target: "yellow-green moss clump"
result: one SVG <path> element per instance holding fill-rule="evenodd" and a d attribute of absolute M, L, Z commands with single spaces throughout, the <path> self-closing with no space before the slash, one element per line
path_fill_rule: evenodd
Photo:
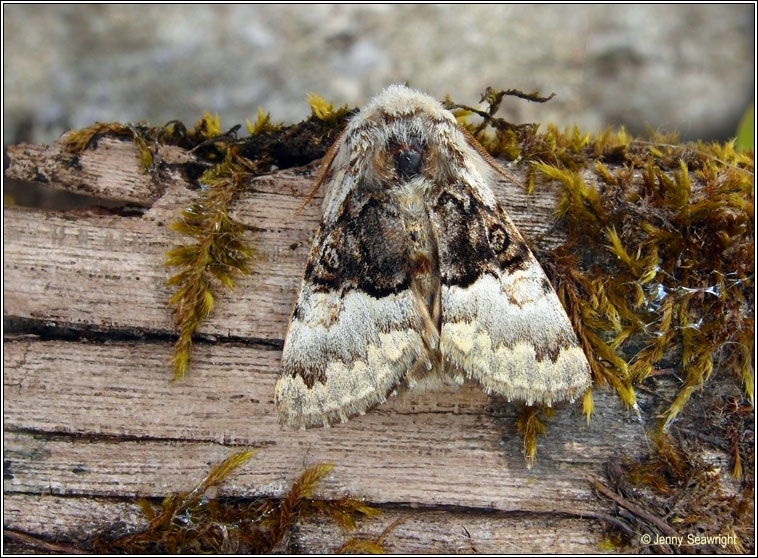
<path fill-rule="evenodd" d="M 193 335 L 212 310 L 215 292 L 221 287 L 232 288 L 235 276 L 249 274 L 248 264 L 255 251 L 244 242 L 244 226 L 228 216 L 228 208 L 252 177 L 274 169 L 303 165 L 323 156 L 348 117 L 348 107 L 336 108 L 319 96 L 310 94 L 308 99 L 313 115 L 306 121 L 290 126 L 272 123 L 269 115 L 259 109 L 256 123 L 247 122 L 249 137 L 237 138 L 238 125 L 223 133 L 218 115 L 212 116 L 207 112 L 190 131 L 181 122 L 173 121 L 161 127 L 113 123 L 101 123 L 67 134 L 63 141 L 71 152 L 78 154 L 103 136 L 130 137 L 139 149 L 143 169 L 147 172 L 155 171 L 153 146 L 162 143 L 179 146 L 194 154 L 197 163 L 185 166 L 185 173 L 190 180 L 196 180 L 200 188 L 198 199 L 182 212 L 181 219 L 170 225 L 171 229 L 187 236 L 189 241 L 167 253 L 166 265 L 179 269 L 167 282 L 176 289 L 169 302 L 174 308 L 175 325 L 179 335 L 171 357 L 174 379 L 181 379 L 187 371 Z"/>
<path fill-rule="evenodd" d="M 313 491 L 318 482 L 333 469 L 332 464 L 320 464 L 305 470 L 283 498 L 230 499 L 209 497 L 207 493 L 210 488 L 217 486 L 254 455 L 256 451 L 246 451 L 233 454 L 223 462 L 214 466 L 205 478 L 190 492 L 172 495 L 163 499 L 157 511 L 148 499 L 139 502 L 149 524 L 141 531 L 111 539 L 104 535 L 97 538 L 93 545 L 95 551 L 100 552 L 195 554 L 227 554 L 231 553 L 248 554 L 287 552 L 287 536 L 301 519 L 316 515 L 330 517 L 346 530 L 355 530 L 357 518 L 381 515 L 380 511 L 360 501 L 347 497 L 331 501 L 312 498 Z M 377 538 L 367 540 L 351 538 L 334 550 L 351 552 L 383 552 L 382 540 L 394 524 Z"/>
<path fill-rule="evenodd" d="M 526 174 L 529 191 L 539 179 L 560 184 L 561 194 L 555 212 L 559 225 L 566 226 L 567 240 L 558 247 L 537 254 L 556 288 L 590 361 L 595 389 L 608 383 L 626 404 L 637 411 L 636 393 L 640 388 L 655 393 L 661 379 L 679 379 L 675 396 L 664 403 L 653 437 L 656 442 L 650 455 L 641 460 L 610 463 L 606 476 L 614 487 L 597 493 L 625 510 L 612 523 L 624 542 L 639 551 L 641 534 L 684 535 L 685 545 L 672 551 L 753 552 L 754 421 L 754 154 L 752 149 L 735 149 L 735 143 L 680 143 L 675 135 L 650 134 L 648 139 L 633 138 L 623 130 L 607 130 L 593 137 L 574 128 L 561 131 L 550 125 L 540 134 L 535 126 L 510 124 L 494 116 L 502 97 L 489 90 L 481 100 L 490 104 L 486 111 L 453 104 L 464 124 L 489 151 L 511 161 Z M 519 426 L 524 433 L 526 458 L 534 458 L 536 435 L 544 428 L 530 407 L 520 415 Z M 712 451 L 730 456 L 729 475 L 703 458 Z M 687 547 L 687 534 L 723 537 Z M 593 410 L 592 391 L 586 392 L 583 402 L 588 419 Z M 483 119 L 475 126 L 465 123 L 472 112 Z M 699 401 L 692 413 L 685 412 L 687 402 L 694 397 Z"/>
<path fill-rule="evenodd" d="M 664 361 L 683 375 L 683 384 L 660 425 L 664 430 L 683 408 L 690 395 L 711 376 L 716 361 L 720 370 L 739 379 L 749 400 L 753 401 L 754 171 L 754 153 L 736 151 L 732 143 L 679 143 L 675 135 L 652 134 L 649 140 L 634 139 L 624 131 L 606 131 L 594 137 L 575 128 L 562 132 L 553 126 L 538 134 L 536 126 L 512 125 L 494 116 L 503 95 L 489 90 L 481 101 L 490 103 L 489 109 L 475 111 L 484 120 L 469 130 L 492 151 L 517 153 L 516 163 L 526 167 L 531 187 L 536 177 L 561 183 L 562 191 L 555 215 L 568 229 L 567 242 L 547 253 L 538 254 L 553 280 L 591 362 L 595 387 L 608 382 L 628 406 L 635 406 L 635 386 L 657 372 Z M 464 120 L 471 108 L 454 105 Z M 591 412 L 591 398 L 585 397 L 585 411 Z"/>
<path fill-rule="evenodd" d="M 555 162 L 533 161 L 533 165 L 543 177 L 561 182 L 564 191 L 555 212 L 565 219 L 569 232 L 568 241 L 551 253 L 559 295 L 575 320 L 576 330 L 591 359 L 595 382 L 611 384 L 630 407 L 635 403 L 634 386 L 657 373 L 664 358 L 683 376 L 683 384 L 660 426 L 664 429 L 677 417 L 693 391 L 700 388 L 713 372 L 715 360 L 723 373 L 731 373 L 742 382 L 747 397 L 753 401 L 754 215 L 753 157 L 736 153 L 730 145 L 688 146 L 665 144 L 658 138 L 649 143 L 623 140 L 586 145 L 594 164 L 585 173 Z M 614 148 L 625 143 L 624 159 L 612 173 L 603 162 L 608 144 Z"/>
<path fill-rule="evenodd" d="M 169 285 L 178 287 L 170 301 L 175 310 L 175 321 L 179 336 L 172 355 L 174 379 L 182 379 L 187 369 L 193 333 L 212 310 L 214 283 L 232 288 L 234 274 L 249 274 L 248 263 L 254 251 L 244 243 L 244 226 L 228 216 L 228 208 L 253 176 L 278 168 L 307 163 L 323 155 L 346 118 L 347 108 L 337 109 L 313 95 L 310 100 L 313 111 L 311 119 L 298 125 L 283 127 L 270 121 L 270 116 L 259 109 L 257 123 L 246 122 L 250 137 L 237 140 L 236 127 L 222 135 L 218 117 L 212 119 L 208 113 L 198 123 L 192 136 L 197 143 L 192 149 L 199 158 L 216 163 L 200 177 L 201 192 L 198 200 L 182 212 L 182 219 L 170 227 L 194 240 L 169 252 L 166 265 L 179 268 L 179 272 L 170 278 Z"/>
<path fill-rule="evenodd" d="M 81 153 L 99 137 L 107 135 L 128 137 L 132 139 L 138 149 L 140 155 L 141 167 L 146 171 L 152 170 L 154 162 L 153 155 L 148 145 L 149 138 L 155 131 L 144 125 L 121 124 L 117 122 L 103 123 L 98 123 L 91 126 L 67 133 L 63 138 L 63 142 L 69 151 L 76 153 Z"/>

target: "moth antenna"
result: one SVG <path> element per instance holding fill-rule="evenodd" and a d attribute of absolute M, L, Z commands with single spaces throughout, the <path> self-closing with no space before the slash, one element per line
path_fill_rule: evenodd
<path fill-rule="evenodd" d="M 461 126 L 459 124 L 459 129 L 466 139 L 467 143 L 478 152 L 495 172 L 512 182 L 518 185 L 524 190 L 528 189 L 527 185 L 523 183 L 520 179 L 503 167 L 487 152 L 470 132 Z"/>
<path fill-rule="evenodd" d="M 344 128 L 339 134 L 331 146 L 322 160 L 316 173 L 314 185 L 306 197 L 303 203 L 299 206 L 294 215 L 297 218 L 302 210 L 310 203 L 317 192 L 326 181 L 328 171 L 332 164 L 340 147 L 341 141 L 345 133 Z"/>

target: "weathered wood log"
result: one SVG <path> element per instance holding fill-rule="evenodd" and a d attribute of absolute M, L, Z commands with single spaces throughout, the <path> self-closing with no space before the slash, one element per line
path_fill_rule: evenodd
<path fill-rule="evenodd" d="M 143 213 L 122 213 L 105 210 L 46 211 L 17 207 L 4 207 L 4 318 L 11 331 L 4 340 L 4 527 L 51 540 L 83 542 L 117 520 L 132 528 L 145 524 L 132 500 L 137 497 L 158 497 L 188 489 L 233 448 L 258 447 L 263 451 L 219 488 L 222 494 L 237 497 L 282 496 L 304 467 L 323 461 L 336 464 L 317 490 L 318 497 L 335 498 L 348 494 L 386 509 L 386 519 L 363 521 L 361 531 L 377 534 L 395 518 L 406 520 L 387 541 L 389 549 L 400 552 L 578 552 L 595 550 L 602 536 L 592 482 L 610 456 L 640 456 L 649 449 L 644 426 L 608 389 L 595 392 L 596 413 L 588 426 L 577 403 L 557 409 L 539 443 L 538 460 L 530 470 L 523 457 L 521 436 L 515 431 L 516 406 L 486 395 L 475 385 L 426 393 L 402 393 L 366 415 L 332 428 L 298 432 L 278 425 L 273 400 L 282 342 L 320 212 L 318 195 L 296 215 L 312 186 L 313 166 L 282 171 L 254 179 L 233 208 L 234 217 L 246 225 L 246 239 L 256 252 L 251 275 L 237 281 L 235 291 L 219 291 L 211 317 L 199 327 L 187 378 L 172 384 L 169 362 L 174 332 L 166 280 L 172 273 L 163 266 L 165 252 L 184 240 L 166 227 L 197 194 L 176 165 L 191 156 L 176 148 L 161 147 L 156 156 L 158 172 L 140 171 L 138 151 L 130 141 L 104 138 L 77 158 L 59 147 L 16 146 L 9 148 L 8 177 L 146 207 Z M 519 185 L 503 181 L 495 192 L 526 238 L 541 249 L 561 243 L 563 231 L 553 226 L 558 186 L 540 182 L 529 197 Z M 293 547 L 315 552 L 333 551 L 344 537 L 335 525 L 315 519 L 306 521 L 293 536 Z M 654 397 L 639 393 L 641 408 L 654 405 Z"/>
<path fill-rule="evenodd" d="M 559 540 L 561 549 L 568 553 L 587 553 L 597 549 L 596 539 L 601 535 L 599 529 L 587 530 L 587 519 L 550 514 L 484 512 L 475 510 L 443 511 L 387 507 L 382 517 L 360 522 L 357 531 L 367 537 L 376 537 L 388 525 L 398 520 L 402 521 L 387 538 L 385 546 L 388 552 L 403 553 L 540 553 L 546 548 L 554 548 Z M 42 533 L 54 540 L 68 540 L 76 533 L 102 532 L 117 526 L 119 531 L 127 531 L 144 523 L 143 515 L 136 503 L 102 498 L 63 498 L 47 495 L 28 495 L 10 494 L 4 501 L 5 513 L 14 519 L 11 525 L 18 532 Z M 347 536 L 333 521 L 321 519 L 301 523 L 291 546 L 325 552 L 334 551 Z M 85 542 L 74 537 L 73 544 Z"/>

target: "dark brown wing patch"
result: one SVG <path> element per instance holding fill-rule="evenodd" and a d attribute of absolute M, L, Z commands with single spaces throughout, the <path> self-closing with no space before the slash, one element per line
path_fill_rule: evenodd
<path fill-rule="evenodd" d="M 500 207 L 490 208 L 477 198 L 471 189 L 460 185 L 453 185 L 442 190 L 434 202 L 431 218 L 437 228 L 441 275 L 443 284 L 467 287 L 485 273 L 497 274 L 512 271 L 524 265 L 528 250 L 523 240 Z"/>
<path fill-rule="evenodd" d="M 317 291 L 342 293 L 350 289 L 358 289 L 376 298 L 380 298 L 407 289 L 410 284 L 411 270 L 407 254 L 404 228 L 397 208 L 379 193 L 358 198 L 354 195 L 347 198 L 336 221 L 319 229 L 312 254 L 305 272 L 305 280 L 312 283 Z"/>

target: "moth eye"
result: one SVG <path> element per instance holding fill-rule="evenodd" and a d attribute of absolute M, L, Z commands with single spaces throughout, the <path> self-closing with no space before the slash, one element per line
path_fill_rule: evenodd
<path fill-rule="evenodd" d="M 509 246 L 509 239 L 507 233 L 499 224 L 496 224 L 488 230 L 488 238 L 490 245 L 495 253 L 502 253 Z"/>
<path fill-rule="evenodd" d="M 416 175 L 420 172 L 422 160 L 422 157 L 420 152 L 413 149 L 397 150 L 394 155 L 395 169 L 400 176 L 406 178 Z"/>
<path fill-rule="evenodd" d="M 406 179 L 412 178 L 420 173 L 422 169 L 425 149 L 425 142 L 417 138 L 393 138 L 388 143 L 388 150 L 392 157 L 396 174 L 401 178 Z"/>

